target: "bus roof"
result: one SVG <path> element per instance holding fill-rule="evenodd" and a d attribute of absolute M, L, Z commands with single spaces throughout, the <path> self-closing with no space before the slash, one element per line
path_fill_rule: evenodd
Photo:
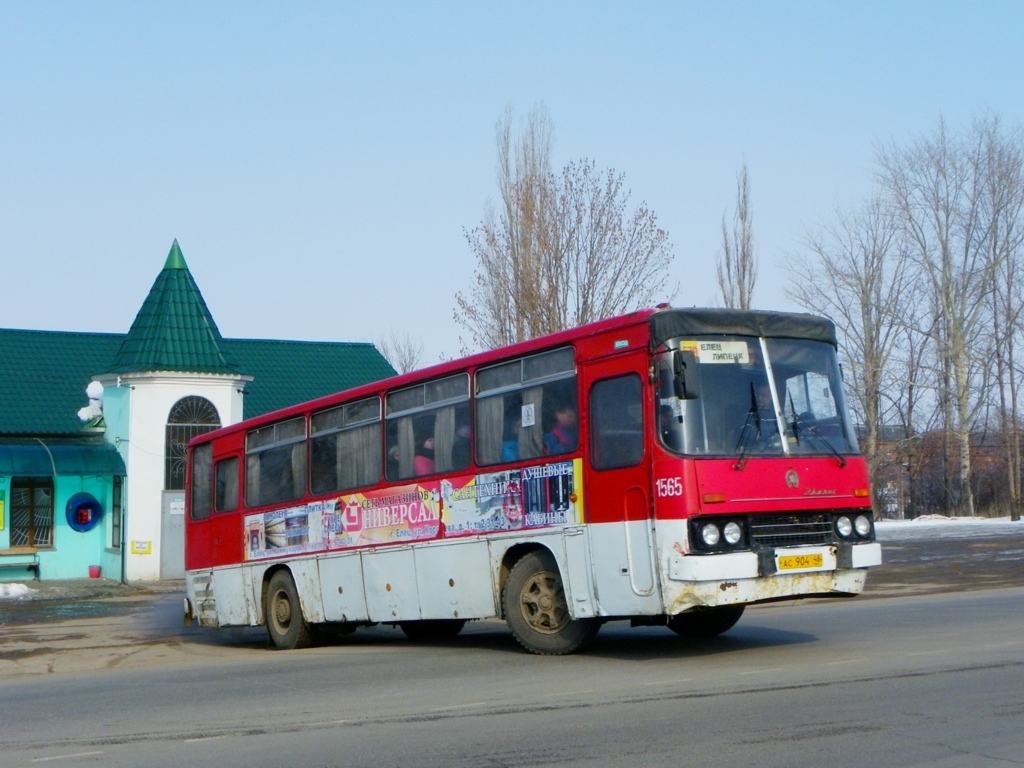
<path fill-rule="evenodd" d="M 334 404 L 342 394 L 346 401 L 378 393 L 383 389 L 395 389 L 460 371 L 490 364 L 505 358 L 528 354 L 605 332 L 649 322 L 653 338 L 659 343 L 677 336 L 727 334 L 795 338 L 824 341 L 836 346 L 835 328 L 832 321 L 812 315 L 759 310 L 748 311 L 714 308 L 677 308 L 661 305 L 525 341 L 459 358 L 294 405 L 233 424 L 194 438 L 192 443 L 202 443 L 241 429 L 247 430 Z"/>
<path fill-rule="evenodd" d="M 725 334 L 805 339 L 828 342 L 833 346 L 837 346 L 835 327 L 831 320 L 809 314 L 800 314 L 761 310 L 741 310 L 721 308 L 690 308 L 686 309 L 669 309 L 653 312 L 650 317 L 652 335 L 658 343 L 674 337 Z"/>

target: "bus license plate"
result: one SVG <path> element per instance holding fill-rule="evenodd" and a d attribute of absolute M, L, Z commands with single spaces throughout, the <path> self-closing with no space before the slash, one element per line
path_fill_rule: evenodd
<path fill-rule="evenodd" d="M 823 554 L 819 554 L 779 556 L 779 570 L 788 570 L 814 568 L 820 568 L 823 564 Z"/>

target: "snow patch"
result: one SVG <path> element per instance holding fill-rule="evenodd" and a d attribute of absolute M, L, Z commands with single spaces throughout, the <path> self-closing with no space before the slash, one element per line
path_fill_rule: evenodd
<path fill-rule="evenodd" d="M 911 520 L 887 520 L 875 521 L 876 533 L 879 540 L 913 540 L 931 538 L 995 537 L 1024 531 L 1024 521 L 1012 521 L 1009 516 L 996 518 L 970 517 L 949 517 L 935 514 L 921 516 Z"/>
<path fill-rule="evenodd" d="M 17 583 L 0 583 L 0 599 L 22 599 L 32 594 L 36 591 L 23 584 Z"/>

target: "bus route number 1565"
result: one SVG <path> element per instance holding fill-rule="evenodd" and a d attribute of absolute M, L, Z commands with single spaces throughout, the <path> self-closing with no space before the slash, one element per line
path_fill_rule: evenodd
<path fill-rule="evenodd" d="M 658 497 L 665 497 L 682 496 L 683 492 L 682 481 L 680 477 L 672 477 L 668 478 L 658 478 L 655 483 Z"/>

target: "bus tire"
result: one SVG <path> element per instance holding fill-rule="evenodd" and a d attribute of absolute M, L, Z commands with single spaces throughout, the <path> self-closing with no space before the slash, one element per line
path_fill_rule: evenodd
<path fill-rule="evenodd" d="M 731 629 L 739 620 L 744 613 L 745 605 L 730 605 L 724 606 L 699 608 L 669 617 L 667 621 L 668 628 L 677 634 L 689 640 L 699 640 L 713 638 Z"/>
<path fill-rule="evenodd" d="M 458 635 L 465 626 L 466 621 L 462 619 L 439 619 L 435 620 L 425 620 L 400 622 L 399 626 L 408 639 L 415 641 L 430 641 L 451 639 Z"/>
<path fill-rule="evenodd" d="M 502 595 L 502 605 L 506 621 L 514 637 L 527 650 L 538 655 L 563 655 L 575 652 L 593 639 L 601 626 L 598 619 L 572 619 L 566 599 L 563 584 L 555 559 L 548 552 L 538 550 L 528 553 L 516 562 L 508 576 Z"/>
<path fill-rule="evenodd" d="M 269 638 L 275 648 L 283 650 L 291 650 L 309 647 L 312 640 L 312 631 L 304 619 L 296 587 L 288 570 L 279 570 L 271 577 L 268 587 L 265 609 L 266 620 Z"/>

